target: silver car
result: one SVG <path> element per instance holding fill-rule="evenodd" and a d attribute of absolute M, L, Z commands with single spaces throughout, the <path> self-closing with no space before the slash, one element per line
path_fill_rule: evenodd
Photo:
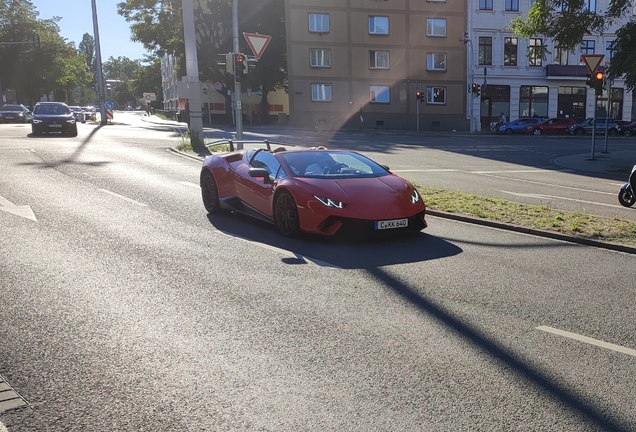
<path fill-rule="evenodd" d="M 84 111 L 81 107 L 77 106 L 69 106 L 75 117 L 76 121 L 83 123 L 86 123 L 86 116 Z"/>

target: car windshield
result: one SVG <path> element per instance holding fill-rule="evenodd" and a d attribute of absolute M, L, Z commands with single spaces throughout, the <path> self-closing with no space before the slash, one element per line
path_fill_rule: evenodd
<path fill-rule="evenodd" d="M 389 173 L 386 169 L 369 159 L 356 153 L 342 151 L 314 150 L 312 151 L 295 151 L 281 154 L 296 176 L 312 178 L 349 178 L 376 177 L 388 175 Z"/>
<path fill-rule="evenodd" d="M 69 114 L 69 108 L 64 105 L 58 104 L 54 104 L 48 105 L 36 105 L 34 113 L 40 115 L 60 115 Z"/>
<path fill-rule="evenodd" d="M 18 105 L 4 105 L 2 108 L 3 111 L 23 111 L 22 107 Z"/>

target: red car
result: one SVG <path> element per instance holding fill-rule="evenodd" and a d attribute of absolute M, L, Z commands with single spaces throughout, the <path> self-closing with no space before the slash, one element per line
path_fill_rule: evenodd
<path fill-rule="evenodd" d="M 388 168 L 356 152 L 320 148 L 289 150 L 280 147 L 272 150 L 269 142 L 258 142 L 259 148 L 253 148 L 254 142 L 241 142 L 251 147 L 244 150 L 234 150 L 234 141 L 224 141 L 230 144 L 230 151 L 205 157 L 201 171 L 200 182 L 204 207 L 210 214 L 226 210 L 243 213 L 274 224 L 284 236 L 296 236 L 300 231 L 329 236 L 338 233 L 358 233 L 418 231 L 426 228 L 425 205 L 417 190 L 406 180 L 390 172 Z M 218 145 L 218 141 L 207 145 Z"/>
<path fill-rule="evenodd" d="M 525 128 L 525 133 L 536 135 L 551 134 L 569 134 L 569 127 L 578 123 L 575 120 L 567 118 L 551 118 L 537 124 L 531 125 Z"/>

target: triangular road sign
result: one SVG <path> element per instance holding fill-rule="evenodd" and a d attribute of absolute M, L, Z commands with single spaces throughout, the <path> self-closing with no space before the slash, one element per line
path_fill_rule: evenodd
<path fill-rule="evenodd" d="M 583 61 L 587 67 L 590 74 L 594 74 L 597 70 L 600 64 L 604 57 L 604 54 L 582 54 L 581 57 Z"/>
<path fill-rule="evenodd" d="M 260 58 L 271 39 L 271 36 L 253 33 L 244 33 L 243 34 L 253 53 L 257 59 L 261 59 Z"/>

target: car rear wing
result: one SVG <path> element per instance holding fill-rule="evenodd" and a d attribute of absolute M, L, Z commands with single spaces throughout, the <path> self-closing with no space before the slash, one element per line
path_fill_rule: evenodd
<path fill-rule="evenodd" d="M 214 146 L 226 144 L 230 146 L 230 151 L 234 151 L 237 149 L 241 150 L 244 146 L 244 144 L 264 144 L 268 151 L 272 151 L 272 145 L 281 146 L 283 145 L 290 146 L 289 144 L 275 143 L 268 140 L 256 141 L 258 140 L 245 140 L 225 139 L 221 139 L 204 144 L 209 149 Z"/>

